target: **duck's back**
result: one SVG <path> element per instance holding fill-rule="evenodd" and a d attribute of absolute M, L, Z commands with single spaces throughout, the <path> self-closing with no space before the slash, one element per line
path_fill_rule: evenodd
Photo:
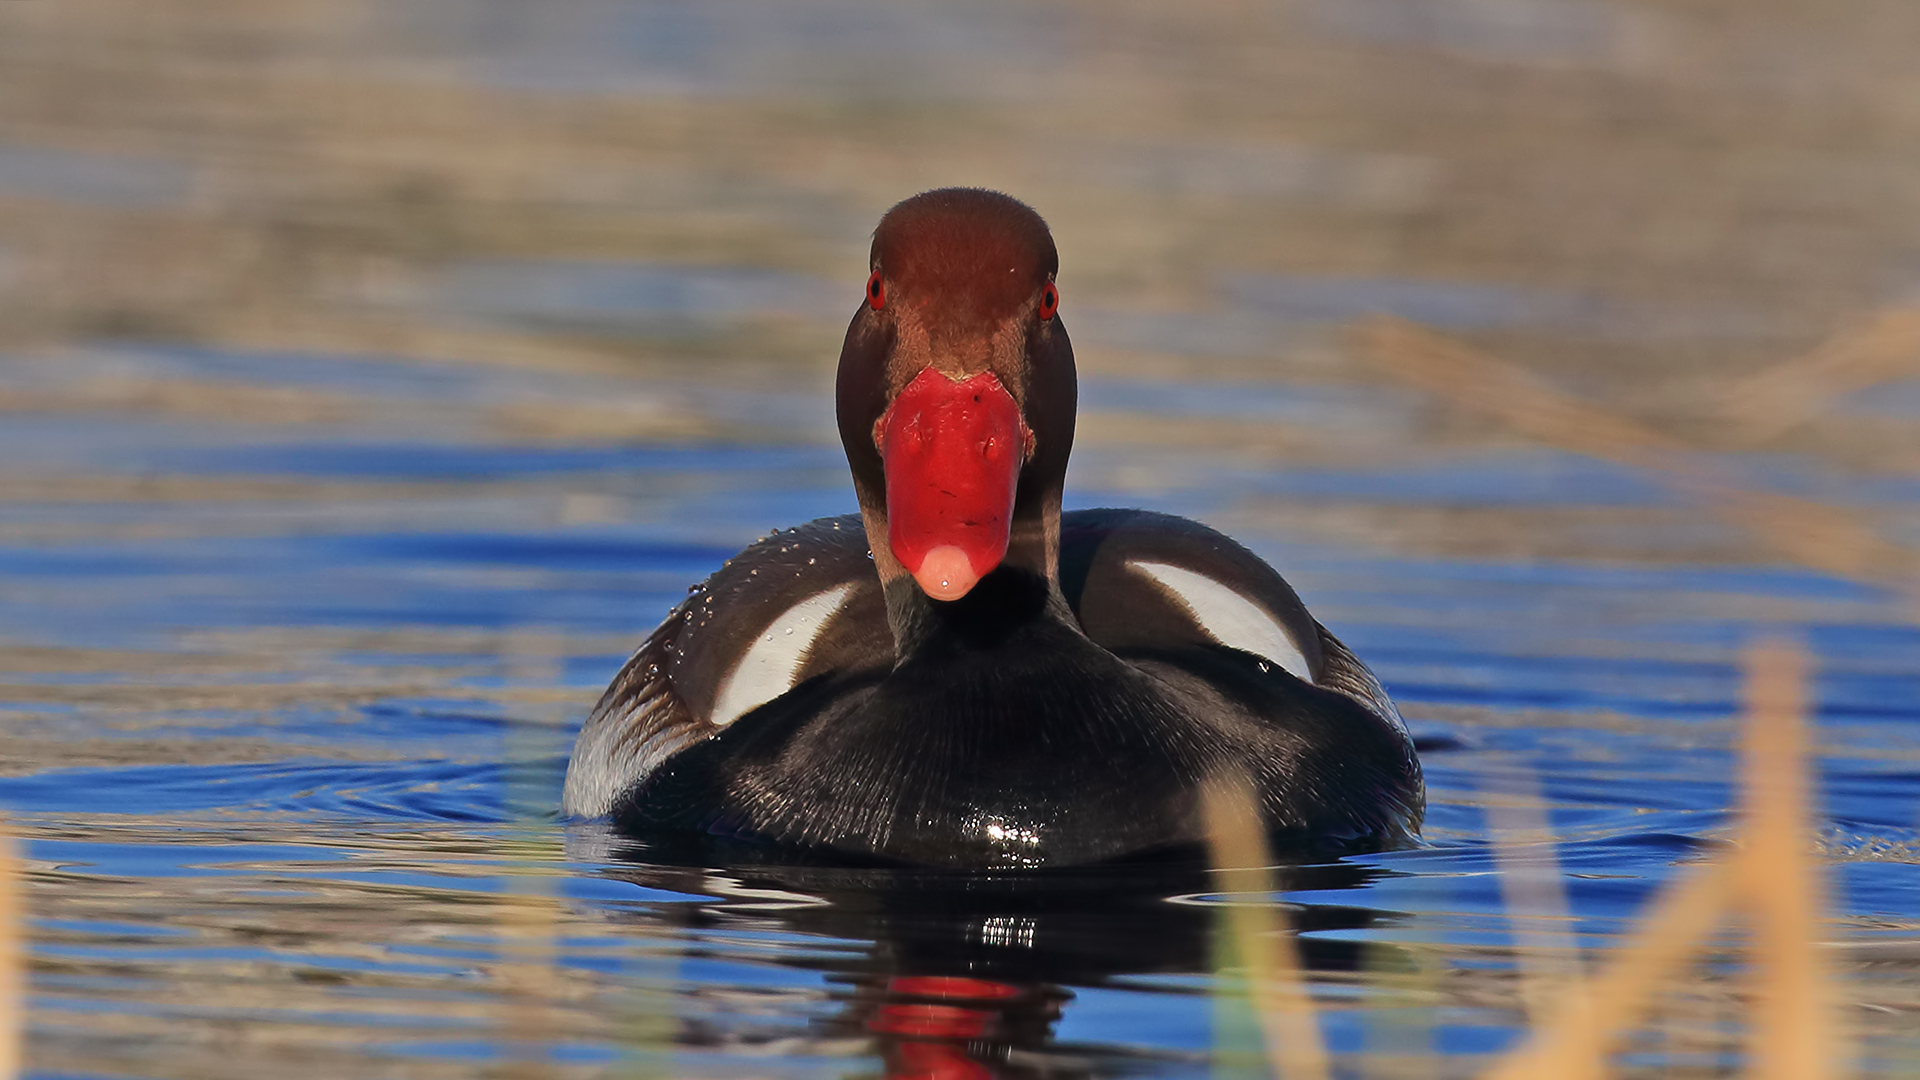
<path fill-rule="evenodd" d="M 671 756 L 724 730 L 736 720 L 801 683 L 825 675 L 891 668 L 894 650 L 881 591 L 857 515 L 821 519 L 757 540 L 692 590 L 624 664 L 584 723 L 570 761 L 563 797 L 563 812 L 577 817 L 603 816 Z"/>
<path fill-rule="evenodd" d="M 570 813 L 613 813 L 628 829 L 710 833 L 922 863 L 988 865 L 1087 862 L 1200 839 L 1199 789 L 1227 769 L 1255 779 L 1274 830 L 1353 844 L 1394 843 L 1417 827 L 1422 799 L 1418 766 L 1397 716 L 1369 673 L 1314 622 L 1278 574 L 1229 539 L 1187 520 L 1135 511 L 1078 511 L 1063 519 L 1060 593 L 1049 612 L 1045 582 L 1008 572 L 982 581 L 979 595 L 942 609 L 945 623 L 900 661 L 857 518 L 824 519 L 754 544 L 694 592 L 626 666 L 583 730 L 567 786 Z"/>

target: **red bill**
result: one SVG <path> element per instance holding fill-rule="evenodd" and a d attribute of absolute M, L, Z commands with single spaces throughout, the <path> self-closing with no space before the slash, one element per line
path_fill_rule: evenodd
<path fill-rule="evenodd" d="M 1006 557 L 1017 479 L 1024 459 L 1027 430 L 1017 403 L 992 373 L 981 373 L 960 381 L 928 368 L 903 389 L 879 424 L 879 443 L 884 465 L 890 548 L 931 598 L 946 601 L 959 599 Z"/>

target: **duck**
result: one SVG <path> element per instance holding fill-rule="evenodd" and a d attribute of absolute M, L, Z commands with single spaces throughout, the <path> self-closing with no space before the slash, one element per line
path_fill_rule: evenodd
<path fill-rule="evenodd" d="M 1371 670 L 1312 616 L 1283 576 L 1244 546 L 1200 522 L 1143 509 L 1062 510 L 1078 397 L 1073 349 L 1060 314 L 1057 249 L 1046 221 L 1024 202 L 991 190 L 947 187 L 911 196 L 885 212 L 873 234 L 866 287 L 845 336 L 835 382 L 836 418 L 859 511 L 776 531 L 746 548 L 688 593 L 619 670 L 581 728 L 566 772 L 561 811 L 573 819 L 606 819 L 622 836 L 713 840 L 811 859 L 919 867 L 1036 868 L 1114 863 L 1204 845 L 1208 786 L 1237 777 L 1273 841 L 1301 849 L 1355 851 L 1417 842 L 1426 804 L 1421 766 L 1405 722 Z"/>

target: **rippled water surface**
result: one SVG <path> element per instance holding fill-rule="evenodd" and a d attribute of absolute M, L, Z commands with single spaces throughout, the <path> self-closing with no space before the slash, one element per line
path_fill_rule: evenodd
<path fill-rule="evenodd" d="M 1911 596 L 1920 511 L 1911 339 L 1872 320 L 1912 296 L 1915 235 L 1905 68 L 1873 48 L 1911 21 L 1893 7 L 1819 19 L 1793 4 L 1728 6 L 1727 24 L 1627 3 L 1308 3 L 1176 23 L 1068 6 L 622 3 L 381 5 L 299 1 L 268 17 L 123 20 L 4 5 L 0 78 L 26 90 L 0 109 L 0 575 L 0 798 L 30 885 L 30 1071 L 49 1077 L 608 1075 L 1242 1075 L 1260 1044 L 1221 929 L 1231 904 L 1282 903 L 1295 924 L 1340 1075 L 1469 1075 L 1525 1029 L 1514 930 L 1568 932 L 1600 964 L 1660 887 L 1733 834 L 1743 650 L 1775 635 L 1810 654 L 1831 955 L 1869 1072 L 1899 1074 L 1920 1059 L 1920 613 Z M 1052 217 L 1063 252 L 1063 318 L 1080 345 L 1082 414 L 1069 505 L 1147 505 L 1220 526 L 1266 557 L 1384 680 L 1421 742 L 1432 802 L 1422 846 L 1277 870 L 1275 897 L 1229 896 L 1203 866 L 978 876 L 767 865 L 690 866 L 554 813 L 572 733 L 624 657 L 692 584 L 766 530 L 855 508 L 831 422 L 831 361 L 865 275 L 864 232 L 893 198 L 952 180 L 1016 189 Z M 1627 1064 L 1723 1075 L 1739 1054 L 1741 980 L 1722 962 L 1673 995 Z M 1545 808 L 1514 848 L 1551 867 L 1570 918 L 1507 913 L 1488 804 Z M 1513 380 L 1372 357 L 1352 323 L 1381 314 L 1463 337 Z M 67 72 L 96 53 L 138 92 L 73 97 Z M 1641 435 L 1544 410 L 1522 385 L 1589 402 Z M 1683 181 L 1713 169 L 1728 202 L 1695 206 Z M 1832 362 L 1831 341 L 1863 327 L 1883 335 Z M 1814 373 L 1768 398 L 1766 371 Z"/>

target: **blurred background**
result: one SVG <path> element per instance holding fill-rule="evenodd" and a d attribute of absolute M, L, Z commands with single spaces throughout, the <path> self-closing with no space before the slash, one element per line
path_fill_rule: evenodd
<path fill-rule="evenodd" d="M 642 883 L 566 839 L 550 817 L 572 732 L 623 657 L 692 583 L 767 529 L 854 508 L 832 422 L 830 380 L 879 214 L 926 187 L 986 185 L 1029 201 L 1054 227 L 1083 400 L 1070 503 L 1140 505 L 1195 516 L 1254 546 L 1379 673 L 1429 750 L 1430 847 L 1364 858 L 1336 901 L 1369 911 L 1307 935 L 1336 1055 L 1384 1054 L 1368 1027 L 1397 1015 L 1328 974 L 1373 945 L 1421 958 L 1418 1075 L 1474 1068 L 1522 1027 L 1484 794 L 1516 768 L 1540 788 L 1574 933 L 1604 949 L 1679 863 L 1727 835 L 1739 650 L 1761 633 L 1786 633 L 1811 654 L 1836 939 L 1870 1072 L 1920 1061 L 1920 599 L 1920 5 L 1886 0 L 1190 0 L 1184 3 L 817 0 L 17 0 L 0 4 L 0 803 L 26 844 L 33 976 L 29 1067 L 58 1076 L 469 1075 L 515 1062 L 557 1073 L 825 1074 L 878 1067 L 844 984 L 884 949 L 872 927 L 798 925 L 741 878 Z M 1205 975 L 1205 953 L 1044 975 L 1073 998 L 1045 1045 L 1053 1075 L 1206 1071 L 1222 1027 L 1205 981 L 1125 981 L 1148 969 Z M 1642 1063 L 1725 1063 L 1729 991 L 1710 982 Z"/>

